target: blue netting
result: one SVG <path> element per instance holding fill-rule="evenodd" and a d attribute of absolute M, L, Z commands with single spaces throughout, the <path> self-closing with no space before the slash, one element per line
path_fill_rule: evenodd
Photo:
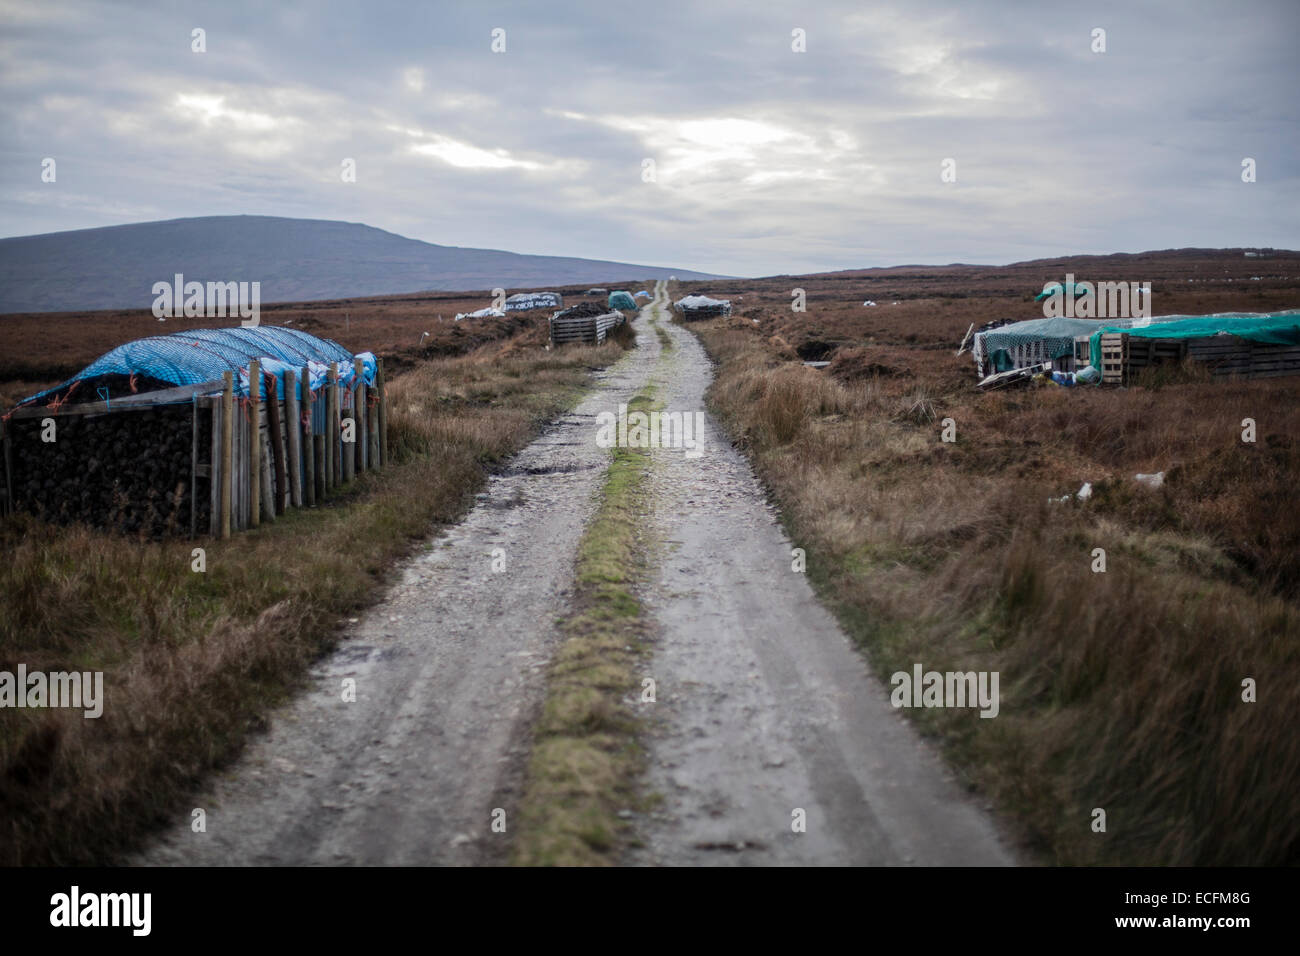
<path fill-rule="evenodd" d="M 108 375 L 141 375 L 176 385 L 192 385 L 219 380 L 226 371 L 234 372 L 236 393 L 246 396 L 249 392 L 247 368 L 250 360 L 259 359 L 265 372 L 276 376 L 279 396 L 283 398 L 283 371 L 311 367 L 311 390 L 323 383 L 329 363 L 339 362 L 340 381 L 350 387 L 353 376 L 353 355 L 334 341 L 284 327 L 260 326 L 253 328 L 194 329 L 162 336 L 152 336 L 127 343 L 106 353 L 73 378 L 23 401 L 24 405 L 64 390 L 76 382 Z M 366 385 L 374 382 L 375 362 L 372 353 L 361 353 Z M 266 388 L 258 389 L 264 398 Z"/>

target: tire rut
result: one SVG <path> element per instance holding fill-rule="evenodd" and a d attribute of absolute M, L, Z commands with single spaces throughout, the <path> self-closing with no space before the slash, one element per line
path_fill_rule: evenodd
<path fill-rule="evenodd" d="M 661 349 L 640 315 L 634 323 L 638 347 L 597 378 L 587 397 L 494 475 L 472 511 L 402 566 L 384 597 L 345 627 L 339 646 L 312 669 L 305 689 L 272 716 L 269 732 L 252 741 L 236 764 L 202 788 L 193 805 L 206 811 L 206 833 L 191 833 L 188 815 L 131 862 L 148 865 L 383 864 L 471 864 L 504 862 L 508 839 L 491 831 L 492 810 L 503 807 L 508 825 L 531 741 L 531 725 L 544 691 L 545 667 L 558 640 L 555 623 L 567 608 L 577 543 L 591 515 L 609 452 L 596 446 L 595 413 L 626 401 L 644 385 Z M 355 680 L 356 702 L 343 702 L 342 681 Z M 493 573 L 493 551 L 504 552 L 505 571 Z"/>
<path fill-rule="evenodd" d="M 754 473 L 704 406 L 713 366 L 696 337 L 680 325 L 664 323 L 675 345 L 654 373 L 665 410 L 704 414 L 703 449 L 698 458 L 667 448 L 657 450 L 648 486 L 661 557 L 645 588 L 644 605 L 657 624 L 654 658 L 645 675 L 657 681 L 657 702 L 649 708 L 647 788 L 663 797 L 659 807 L 638 823 L 645 846 L 629 854 L 634 863 L 690 865 L 896 865 L 900 864 L 997 865 L 1015 862 L 988 816 L 962 792 L 930 748 L 888 703 L 888 692 L 815 596 L 804 574 L 792 571 L 792 546 Z M 796 809 L 806 814 L 806 832 L 796 833 L 792 826 Z"/>

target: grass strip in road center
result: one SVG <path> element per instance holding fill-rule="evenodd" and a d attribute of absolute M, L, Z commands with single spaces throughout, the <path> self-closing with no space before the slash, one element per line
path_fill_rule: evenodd
<path fill-rule="evenodd" d="M 645 545 L 642 535 L 643 483 L 651 462 L 649 449 L 615 448 L 602 490 L 602 503 L 578 545 L 573 610 L 561 626 L 563 641 L 549 667 L 547 695 L 535 731 L 533 751 L 521 806 L 514 862 L 525 865 L 608 865 L 617 862 L 618 852 L 632 841 L 632 829 L 625 816 L 640 805 L 635 785 L 644 759 L 636 738 L 640 722 L 634 711 L 640 690 L 639 663 L 645 654 L 646 618 L 633 586 L 645 575 Z M 654 387 L 647 387 L 629 402 L 629 410 L 650 411 Z"/>
<path fill-rule="evenodd" d="M 657 303 L 652 307 L 649 320 L 660 342 L 662 352 L 666 353 L 674 350 L 675 344 L 671 336 L 668 332 L 658 321 L 661 316 L 661 308 Z"/>

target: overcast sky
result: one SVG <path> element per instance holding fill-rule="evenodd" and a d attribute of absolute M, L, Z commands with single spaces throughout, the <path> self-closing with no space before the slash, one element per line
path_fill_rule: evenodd
<path fill-rule="evenodd" d="M 162 4 L 0 0 L 0 235 L 9 236 L 176 217 L 243 213 L 357 221 L 430 242 L 612 259 L 749 276 L 908 263 L 1005 262 L 1044 256 L 1198 246 L 1300 246 L 1300 2 L 1017 3 L 720 2 L 365 2 Z M 1256 160 L 1256 183 L 1241 182 L 1245 157 Z M 40 179 L 45 157 L 56 159 L 56 182 Z M 206 53 L 192 52 L 193 29 L 205 30 Z M 941 182 L 943 160 L 955 160 L 956 182 Z M 356 182 L 341 181 L 345 158 L 356 160 Z M 1105 29 L 1105 53 L 1092 52 L 1094 28 Z M 492 52 L 495 28 L 504 30 L 505 52 Z M 807 52 L 793 52 L 795 29 L 804 31 Z"/>

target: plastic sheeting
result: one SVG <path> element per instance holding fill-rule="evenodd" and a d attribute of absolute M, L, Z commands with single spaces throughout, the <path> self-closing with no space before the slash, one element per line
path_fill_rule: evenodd
<path fill-rule="evenodd" d="M 674 307 L 679 313 L 693 310 L 711 312 L 724 315 L 730 315 L 731 305 L 729 300 L 722 300 L 700 295 L 688 295 L 674 303 Z"/>
<path fill-rule="evenodd" d="M 539 292 L 537 293 L 519 293 L 509 296 L 505 303 L 505 311 L 520 311 L 541 308 L 559 308 L 563 305 L 561 294 L 554 292 Z"/>
<path fill-rule="evenodd" d="M 1300 309 L 1275 313 L 1223 313 L 1206 316 L 1164 316 L 1152 320 L 1155 324 L 1136 327 L 1119 325 L 1108 325 L 1093 331 L 1089 341 L 1091 365 L 1101 368 L 1101 351 L 1100 338 L 1103 333 L 1122 332 L 1132 337 L 1163 339 L 1181 339 L 1202 338 L 1225 334 L 1257 342 L 1272 344 L 1300 344 Z"/>
<path fill-rule="evenodd" d="M 330 363 L 339 362 L 340 381 L 351 388 L 354 356 L 339 344 L 295 329 L 273 326 L 249 328 L 193 329 L 162 336 L 151 336 L 123 344 L 100 357 L 75 376 L 20 403 L 26 405 L 68 389 L 73 383 L 109 375 L 143 375 L 178 386 L 199 384 L 219 380 L 226 371 L 235 373 L 235 391 L 241 395 L 249 395 L 248 368 L 250 360 L 258 360 L 263 370 L 276 376 L 278 396 L 283 397 L 283 372 L 290 368 L 298 371 L 308 365 L 311 379 L 308 389 L 315 390 L 323 384 Z M 362 352 L 366 385 L 373 383 L 376 369 L 375 356 Z M 260 382 L 259 395 L 266 396 L 265 384 Z"/>
<path fill-rule="evenodd" d="M 467 313 L 457 313 L 454 317 L 454 321 L 458 321 L 468 318 L 472 318 L 505 317 L 505 311 L 491 307 L 486 307 L 482 309 Z"/>
<path fill-rule="evenodd" d="M 358 353 L 339 365 L 339 383 L 346 390 L 351 390 L 356 384 L 354 359 L 361 359 L 363 363 L 362 384 L 369 386 L 375 384 L 377 371 L 377 359 L 372 352 Z M 284 371 L 292 370 L 300 379 L 302 366 L 286 363 L 270 357 L 259 357 L 259 372 L 263 379 L 258 396 L 265 401 L 268 397 L 265 379 L 268 375 L 274 376 L 276 383 L 276 399 L 285 398 Z M 328 382 L 329 365 L 309 360 L 306 364 L 309 370 L 308 390 L 314 394 Z M 235 394 L 250 395 L 248 379 L 249 370 L 247 366 L 239 370 L 239 382 L 235 387 Z M 296 383 L 295 393 L 300 399 L 302 394 L 300 383 Z"/>
<path fill-rule="evenodd" d="M 1054 317 L 1017 322 L 976 334 L 975 339 L 989 355 L 1000 349 L 1011 349 L 1034 341 L 1049 341 L 1052 353 L 1047 358 L 1059 357 L 1072 351 L 1075 336 L 1090 334 L 1107 323 L 1103 320 L 1078 319 L 1062 317 Z"/>
<path fill-rule="evenodd" d="M 635 300 L 631 294 L 626 291 L 615 291 L 609 295 L 607 304 L 610 309 L 636 309 L 637 307 Z"/>

